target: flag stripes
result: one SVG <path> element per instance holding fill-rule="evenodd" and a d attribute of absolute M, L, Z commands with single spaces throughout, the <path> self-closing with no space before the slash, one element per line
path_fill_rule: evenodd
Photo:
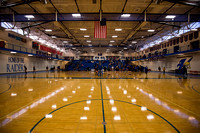
<path fill-rule="evenodd" d="M 106 26 L 101 26 L 100 23 L 100 21 L 95 21 L 94 24 L 94 38 L 106 38 L 107 36 L 107 26 L 105 25 Z"/>

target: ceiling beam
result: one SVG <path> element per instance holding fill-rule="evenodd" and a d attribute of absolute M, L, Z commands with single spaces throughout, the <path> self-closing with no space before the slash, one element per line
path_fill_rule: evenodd
<path fill-rule="evenodd" d="M 54 23 L 57 27 L 61 28 L 64 33 L 69 37 L 67 38 L 73 38 L 76 42 L 80 44 L 80 43 L 75 37 L 63 23 L 62 21 L 58 22 L 57 19 Z M 55 7 L 51 0 L 49 0 L 49 1 L 59 15 L 63 18 L 64 18 L 57 8 Z"/>
<path fill-rule="evenodd" d="M 5 5 L 0 7 L 0 9 L 4 9 L 17 6 L 27 4 L 34 2 L 41 1 L 39 0 L 24 0 L 20 1 L 13 3 Z"/>
<path fill-rule="evenodd" d="M 177 25 L 171 24 L 164 22 L 153 22 L 156 23 L 161 24 L 174 27 L 181 28 L 181 26 Z"/>
<path fill-rule="evenodd" d="M 141 29 L 141 28 L 147 24 L 147 21 L 146 23 L 145 18 L 147 16 L 143 16 L 148 14 L 146 14 L 148 8 L 149 8 L 153 1 L 154 0 L 151 0 L 151 1 L 143 11 L 139 17 L 137 17 L 138 19 L 143 15 L 142 19 L 143 17 L 143 20 L 141 21 L 145 21 L 145 22 L 139 22 L 128 35 L 123 41 L 122 43 L 126 43 L 129 38 L 130 38 L 137 33 L 137 31 Z"/>
<path fill-rule="evenodd" d="M 77 8 L 77 12 L 80 13 L 80 10 L 78 5 L 77 0 L 74 0 L 75 3 Z"/>
<path fill-rule="evenodd" d="M 165 12 L 166 14 L 171 8 L 175 6 L 176 3 L 173 4 L 161 14 L 160 13 L 160 17 L 159 15 L 156 17 L 154 18 L 157 20 L 159 20 L 159 17 L 160 19 L 163 15 L 166 16 Z M 131 35 L 130 33 L 128 37 L 130 38 L 126 38 L 123 42 L 124 43 L 129 39 L 134 36 L 137 32 L 138 30 L 134 31 L 133 30 Z M 148 4 L 147 8 L 142 12 L 145 13 L 150 5 L 151 5 L 152 1 L 151 1 L 149 5 Z M 140 28 L 144 27 L 147 23 L 144 25 L 140 24 L 139 28 Z M 163 9 L 154 9 L 158 11 L 156 12 L 159 12 Z M 162 21 L 152 21 L 155 22 L 164 22 Z M 174 22 L 173 20 L 172 22 Z M 143 21 L 142 23 L 144 23 Z"/>
<path fill-rule="evenodd" d="M 34 14 L 16 14 L 15 17 L 15 21 L 18 22 L 24 22 L 51 21 L 56 21 L 56 13 L 36 13 Z M 102 18 L 105 18 L 107 22 L 108 21 L 129 21 L 140 22 L 145 21 L 145 13 L 130 13 L 130 17 L 125 18 L 121 17 L 121 13 L 102 13 Z M 165 18 L 167 14 L 159 13 L 156 14 L 148 13 L 146 15 L 146 21 L 151 22 L 188 22 L 188 15 L 186 14 L 169 14 L 171 15 L 175 15 L 178 16 L 174 19 L 167 19 Z M 58 13 L 57 21 L 99 21 L 99 13 L 83 13 L 82 12 L 81 17 L 74 17 L 73 18 L 72 13 Z M 199 22 L 200 20 L 200 13 L 198 14 L 190 14 L 190 22 Z M 13 14 L 0 14 L 0 17 L 1 21 L 7 22 L 11 22 L 10 21 L 9 19 L 3 19 L 5 17 L 13 19 Z M 29 20 L 24 16 L 27 15 L 32 15 L 36 18 L 33 19 L 29 19 Z"/>
<path fill-rule="evenodd" d="M 121 13 L 123 13 L 126 6 L 128 0 L 125 0 L 124 6 L 123 7 Z"/>
<path fill-rule="evenodd" d="M 200 4 L 198 0 L 192 0 L 194 1 L 190 0 L 165 0 L 163 1 L 168 1 L 168 2 L 181 4 L 189 6 L 194 6 L 192 7 L 196 6 L 194 7 L 200 7 Z"/>
<path fill-rule="evenodd" d="M 24 27 L 20 28 L 23 29 L 29 28 L 37 26 L 48 23 L 50 22 L 40 22 L 42 23 L 37 23 Z"/>

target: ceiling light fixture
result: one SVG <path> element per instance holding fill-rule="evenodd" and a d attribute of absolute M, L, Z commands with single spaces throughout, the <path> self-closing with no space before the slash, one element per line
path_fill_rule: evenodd
<path fill-rule="evenodd" d="M 14 54 L 18 52 L 11 51 L 10 53 Z"/>
<path fill-rule="evenodd" d="M 33 15 L 25 15 L 26 18 L 30 19 L 35 18 Z"/>
<path fill-rule="evenodd" d="M 50 29 L 45 29 L 46 32 L 52 32 L 52 30 Z"/>
<path fill-rule="evenodd" d="M 115 31 L 122 31 L 122 29 L 115 29 Z"/>
<path fill-rule="evenodd" d="M 173 19 L 177 16 L 173 15 L 168 15 L 164 18 L 171 19 Z"/>
<path fill-rule="evenodd" d="M 84 28 L 80 28 L 81 31 L 86 31 L 88 29 Z"/>
<path fill-rule="evenodd" d="M 63 43 L 68 43 L 68 41 L 63 41 Z"/>
<path fill-rule="evenodd" d="M 122 14 L 121 17 L 125 18 L 130 17 L 130 14 Z"/>
<path fill-rule="evenodd" d="M 191 31 L 198 31 L 198 29 L 191 29 Z"/>
<path fill-rule="evenodd" d="M 58 38 L 55 36 L 50 36 L 53 38 Z"/>
<path fill-rule="evenodd" d="M 152 29 L 149 29 L 148 32 L 154 32 L 156 30 Z"/>
<path fill-rule="evenodd" d="M 112 38 L 117 38 L 118 36 L 117 35 L 113 35 Z"/>
<path fill-rule="evenodd" d="M 112 43 L 116 41 L 112 40 L 109 42 Z"/>
<path fill-rule="evenodd" d="M 77 14 L 72 14 L 73 17 L 81 17 L 81 14 L 75 13 Z"/>
<path fill-rule="evenodd" d="M 91 37 L 88 35 L 84 35 L 84 37 Z"/>
<path fill-rule="evenodd" d="M 138 42 L 136 41 L 132 41 L 132 44 L 136 44 Z"/>
<path fill-rule="evenodd" d="M 91 42 L 91 40 L 87 40 L 86 42 Z"/>
<path fill-rule="evenodd" d="M 12 31 L 14 29 L 5 29 L 5 31 Z"/>

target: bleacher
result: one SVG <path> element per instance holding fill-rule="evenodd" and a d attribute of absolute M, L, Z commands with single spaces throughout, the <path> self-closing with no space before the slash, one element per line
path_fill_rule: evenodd
<path fill-rule="evenodd" d="M 96 68 L 94 67 L 101 64 L 103 69 L 106 68 L 107 70 L 111 70 L 113 68 L 115 69 L 118 65 L 119 69 L 127 69 L 129 65 L 128 66 L 128 62 L 124 60 L 125 61 L 115 60 L 114 61 L 108 60 L 101 61 L 91 60 L 74 60 L 70 62 L 65 66 L 65 70 L 68 71 L 91 71 L 91 70 Z"/>

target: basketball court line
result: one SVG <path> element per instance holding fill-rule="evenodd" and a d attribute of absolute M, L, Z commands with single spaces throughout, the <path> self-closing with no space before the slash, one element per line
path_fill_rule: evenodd
<path fill-rule="evenodd" d="M 181 79 L 179 78 L 109 78 L 95 77 L 10 77 L 13 78 L 23 78 L 36 79 L 36 78 L 39 79 Z M 198 78 L 187 78 L 190 79 L 200 79 Z"/>
<path fill-rule="evenodd" d="M 193 84 L 191 88 L 197 93 L 200 94 L 200 92 L 195 89 L 194 86 Z"/>
<path fill-rule="evenodd" d="M 154 114 L 159 117 L 166 122 L 178 133 L 180 133 L 180 131 L 170 122 L 162 116 L 155 112 L 150 109 L 147 108 L 147 112 L 148 111 Z M 56 109 L 49 113 L 48 114 L 48 115 L 52 114 L 57 111 L 71 105 L 84 102 L 89 101 L 87 100 L 80 100 L 82 101 L 78 101 L 64 105 Z M 136 104 L 125 101 L 112 99 L 113 100 L 117 102 L 125 103 L 136 106 L 137 107 L 141 108 L 143 106 Z M 32 133 L 35 128 L 46 118 L 45 116 L 42 118 L 33 126 L 29 132 L 30 133 Z M 89 99 L 89 100 L 94 101 L 106 100 L 107 101 L 111 99 Z M 105 133 L 105 129 L 104 127 L 104 131 Z"/>
<path fill-rule="evenodd" d="M 195 113 L 194 112 L 187 109 L 178 104 L 175 103 L 167 99 L 162 97 L 158 94 L 157 93 L 157 92 L 149 88 L 147 89 L 150 90 L 155 93 L 153 94 L 155 95 L 156 93 L 157 97 L 160 97 L 158 98 L 162 99 L 170 103 L 183 109 L 184 110 L 189 112 L 199 117 L 200 119 L 200 115 Z"/>
<path fill-rule="evenodd" d="M 9 88 L 2 92 L 0 92 L 0 94 L 2 94 L 6 92 L 11 89 L 12 85 L 8 83 L 1 83 L 4 84 L 8 84 L 9 86 Z"/>
<path fill-rule="evenodd" d="M 100 82 L 101 94 L 102 108 L 103 119 L 103 123 L 102 123 L 104 127 L 104 133 L 106 133 L 106 125 L 105 116 L 104 107 L 103 96 L 102 83 L 100 79 Z"/>
<path fill-rule="evenodd" d="M 102 122 L 104 129 L 104 133 L 106 133 L 106 124 L 105 117 L 104 106 L 104 102 L 102 101 L 107 100 L 112 100 L 110 99 L 103 99 L 103 92 L 102 83 L 100 79 L 101 98 L 102 99 L 89 99 L 89 100 L 94 101 L 96 101 L 101 100 L 102 104 L 102 110 L 103 120 L 103 124 Z M 171 123 L 166 119 L 160 115 L 153 111 L 147 108 L 147 110 L 156 115 L 162 119 L 166 122 L 172 127 L 174 128 L 174 131 L 175 129 L 177 133 L 180 133 L 180 131 Z M 82 101 L 78 101 L 71 103 L 67 104 L 56 109 L 49 113 L 48 114 L 48 115 L 52 114 L 57 111 L 61 109 L 74 104 L 83 102 L 88 101 L 88 100 L 80 100 Z M 31 132 L 46 118 L 45 116 L 37 122 L 31 129 L 29 132 L 29 133 L 33 133 Z M 128 102 L 127 101 L 117 100 L 111 99 L 115 101 L 129 104 L 134 105 L 141 108 L 142 106 L 140 105 Z"/>
<path fill-rule="evenodd" d="M 111 100 L 109 99 L 103 99 L 103 92 L 101 79 L 147 79 L 145 78 L 109 78 L 95 77 L 94 78 L 88 77 L 82 77 L 84 78 L 78 77 L 67 77 L 68 80 L 68 78 L 71 79 L 100 79 L 101 94 L 101 99 L 97 99 L 102 101 L 102 106 L 103 120 L 105 122 L 104 109 L 103 101 L 106 100 Z M 49 77 L 49 79 L 66 79 L 66 77 Z M 150 79 L 181 79 L 179 78 L 147 78 Z M 26 77 L 29 78 L 42 78 L 46 79 L 46 77 Z M 101 123 L 104 125 L 105 129 L 104 127 L 104 133 L 106 132 L 106 125 L 103 124 L 107 124 L 105 123 Z M 14 77 L 17 78 L 25 78 L 23 77 Z M 114 100 L 117 101 L 121 101 L 119 100 Z M 121 102 L 125 102 L 127 101 L 123 101 Z M 178 105 L 176 106 L 181 106 L 179 105 Z M 172 127 L 174 126 L 172 125 L 171 125 Z M 177 128 L 175 127 L 174 127 L 175 129 Z M 178 129 L 176 131 L 178 132 L 180 131 L 177 131 Z M 91 100 L 93 100 L 92 98 Z M 132 104 L 131 102 L 130 104 Z"/>
<path fill-rule="evenodd" d="M 27 74 L 23 73 L 12 73 L 4 74 L 0 74 L 0 78 L 6 76 L 12 76 L 23 75 L 27 75 L 34 74 L 34 72 L 28 72 Z M 166 73 L 155 71 L 151 71 L 148 73 L 157 73 L 170 75 L 175 76 L 179 76 L 179 78 L 181 77 L 185 77 L 181 74 L 175 74 L 177 73 L 164 72 Z M 200 77 L 200 75 L 194 75 L 188 74 L 187 78 L 191 78 L 194 79 L 192 78 L 196 79 L 195 78 L 199 79 Z M 47 71 L 38 71 L 37 70 L 36 74 L 39 73 L 46 73 Z M 49 74 L 50 72 L 51 74 L 51 71 L 48 71 Z M 76 78 L 81 78 L 79 77 L 73 77 Z M 166 79 L 164 78 L 158 78 L 161 79 Z M 71 71 L 74 72 L 78 72 L 76 71 Z M 89 78 L 91 77 L 87 77 L 85 78 Z M 56 72 L 58 71 L 53 71 Z M 152 78 L 147 78 L 150 79 Z M 132 73 L 134 73 L 133 71 Z M 106 79 L 105 77 L 104 79 Z M 115 79 L 114 77 L 113 79 Z M 144 77 L 143 79 L 145 79 Z M 154 79 L 153 77 L 152 79 Z M 157 79 L 156 77 L 155 79 Z"/>

